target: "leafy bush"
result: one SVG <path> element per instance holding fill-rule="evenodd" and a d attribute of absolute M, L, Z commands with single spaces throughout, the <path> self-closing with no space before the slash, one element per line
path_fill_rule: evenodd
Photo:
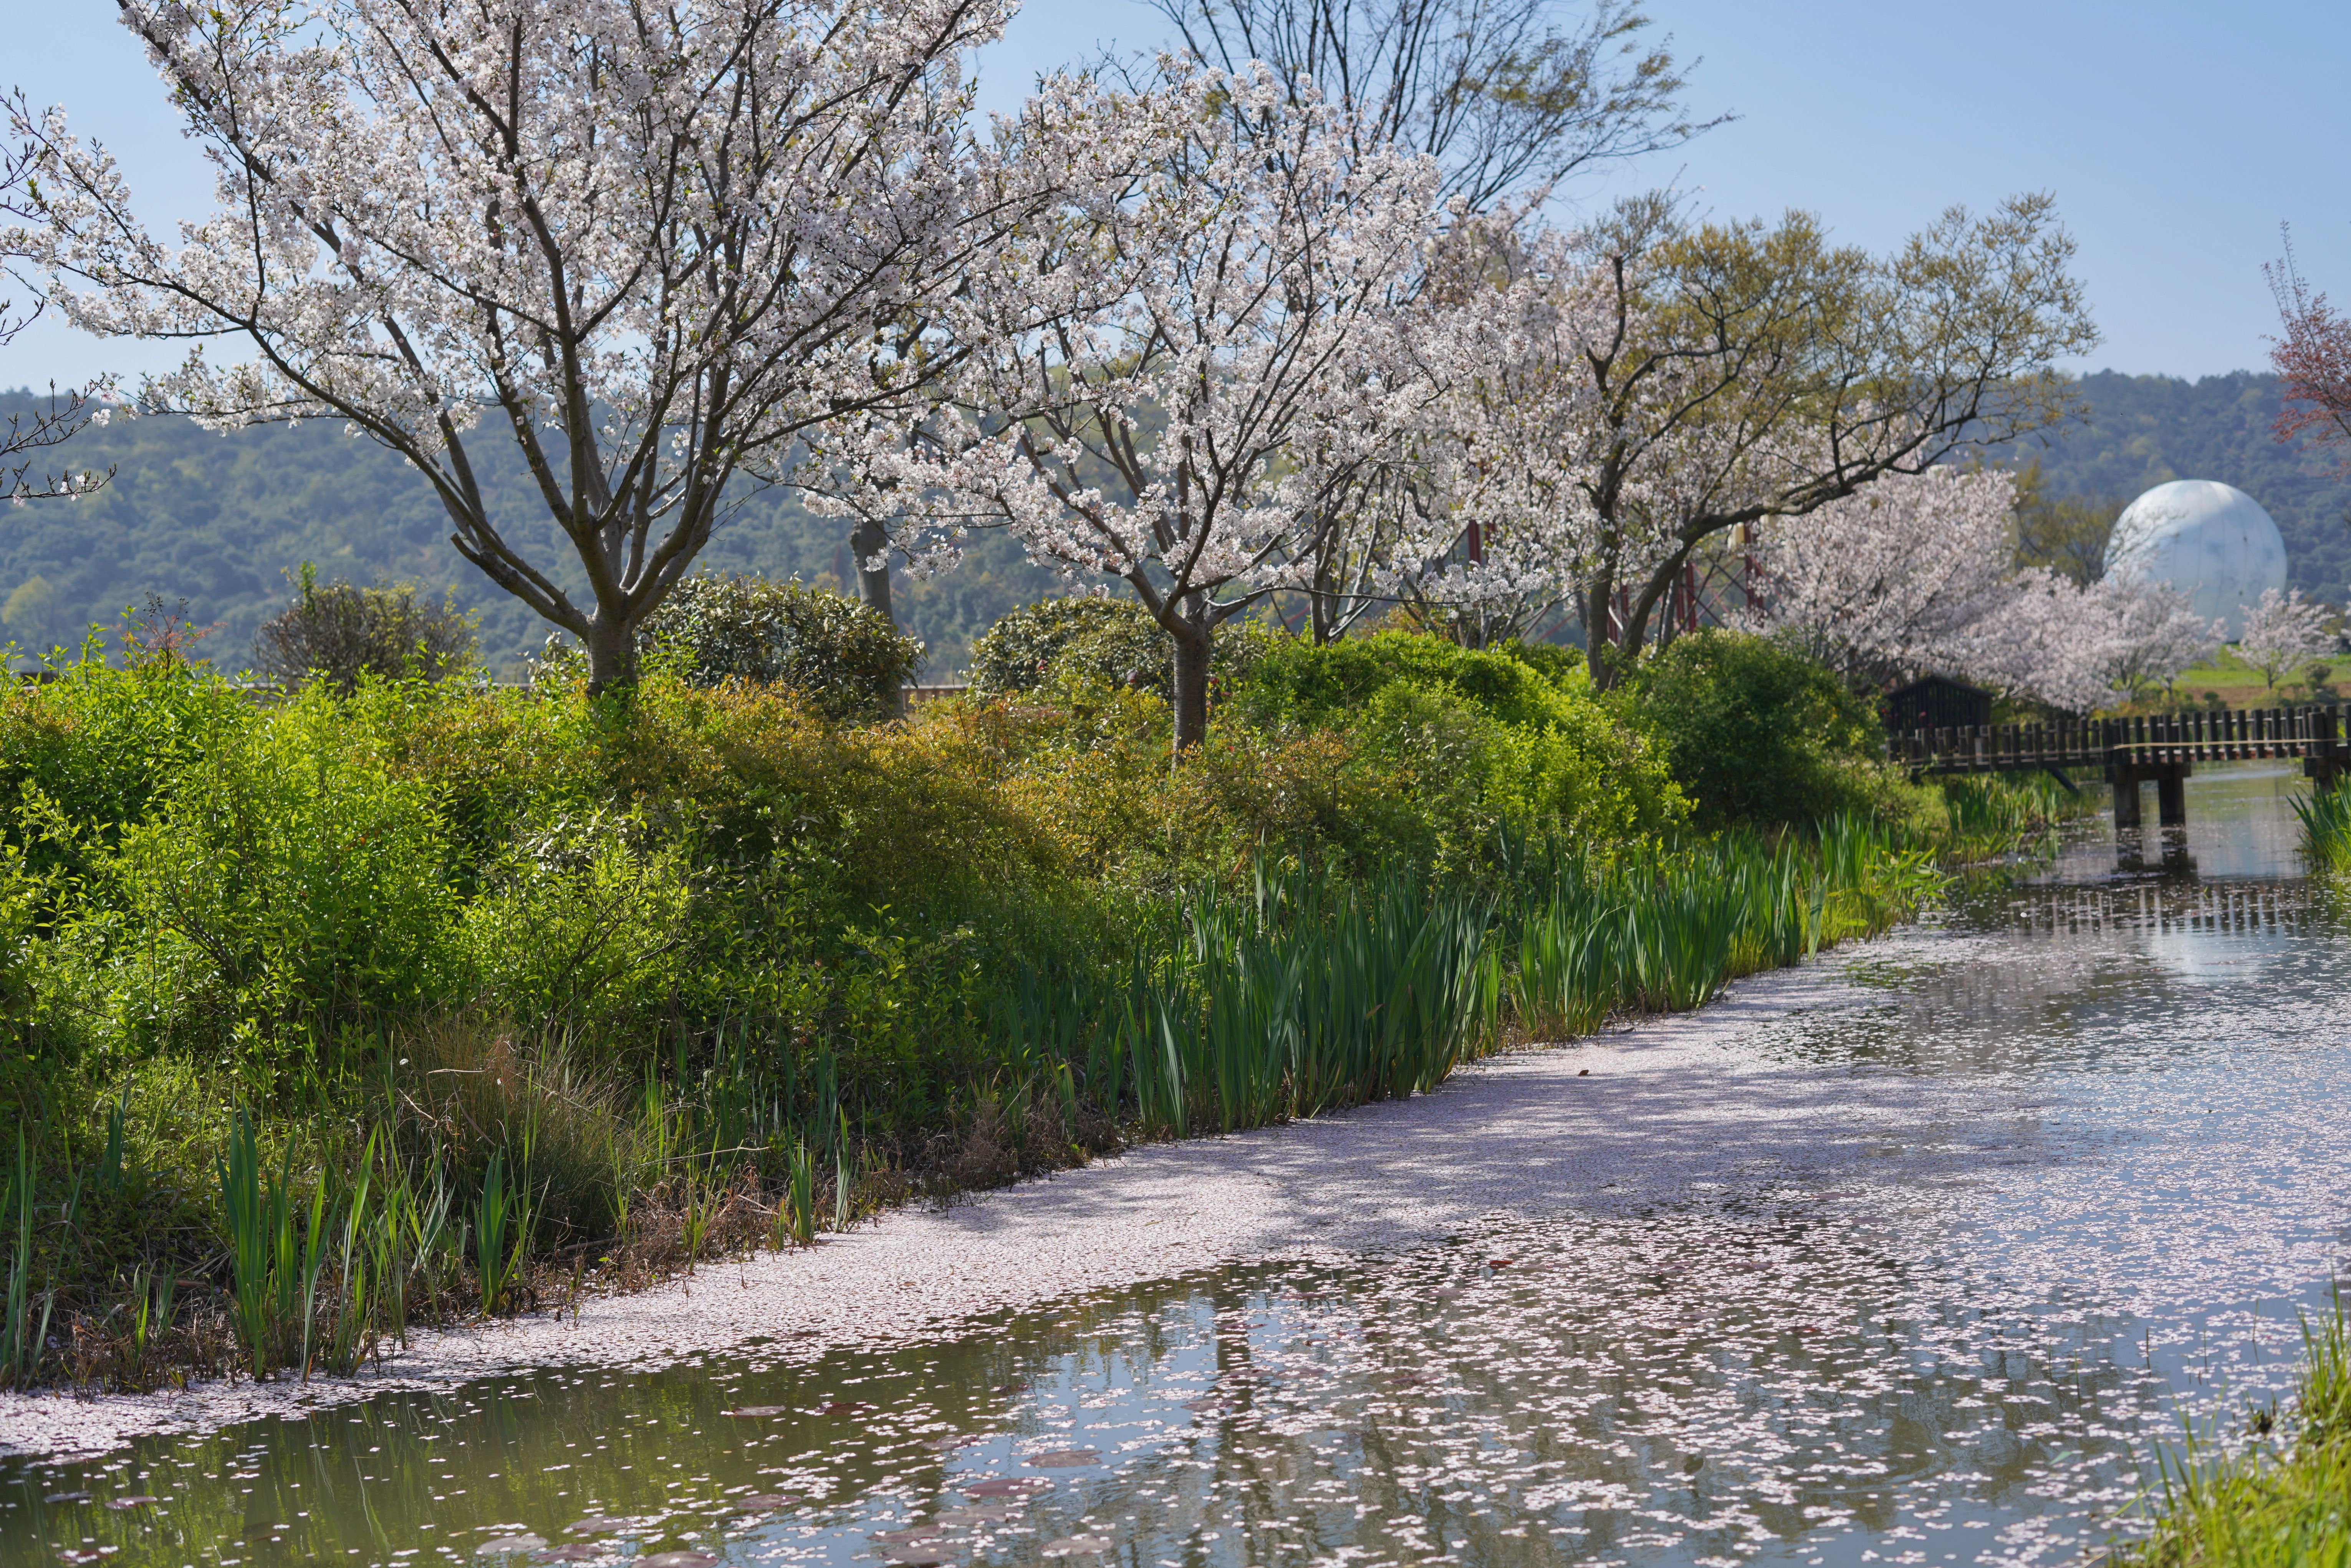
<path fill-rule="evenodd" d="M 1704 826 L 1813 824 L 1848 810 L 1880 816 L 1895 808 L 1899 780 L 1882 764 L 1882 727 L 1872 705 L 1824 669 L 1779 640 L 1719 629 L 1706 629 L 1677 638 L 1663 653 L 1643 663 L 1614 698 L 1625 719 L 1654 738 Z"/>
<path fill-rule="evenodd" d="M 901 725 L 843 725 L 787 685 L 692 680 L 657 656 L 631 704 L 592 701 L 576 681 L 527 694 L 457 683 L 365 681 L 264 704 L 184 661 L 67 666 L 52 683 L 0 688 L 0 1098 L 26 1126 L 42 1204 L 82 1218 L 44 1232 L 37 1264 L 78 1347 L 112 1342 L 123 1281 L 168 1276 L 216 1315 L 257 1277 L 237 1260 L 256 1193 L 309 1195 L 392 1250 L 323 1291 L 342 1366 L 365 1335 L 528 1298 L 497 1254 L 612 1257 L 622 1276 L 853 1219 L 889 1195 L 1049 1168 L 1115 1145 L 1118 1130 L 1240 1124 L 1420 1088 L 1498 1037 L 1511 951 L 1535 951 L 1558 972 L 1522 992 L 1562 1019 L 1646 998 L 1685 1006 L 1721 974 L 1895 915 L 1919 880 L 1881 829 L 1839 851 L 1800 842 L 1699 862 L 1661 841 L 1685 811 L 1661 761 L 1582 681 L 1417 638 L 1321 651 L 1272 639 L 1200 748 L 1171 768 L 1163 700 L 1068 668 L 1028 702 L 925 704 Z M 194 1322 L 162 1360 L 75 1361 L 76 1377 L 132 1383 L 220 1348 Z M 1621 911 L 1604 951 L 1585 940 L 1588 905 Z M 1599 903 L 1552 896 L 1573 867 Z M 1517 928 L 1537 907 L 1554 911 L 1531 947 Z"/>
<path fill-rule="evenodd" d="M 1260 723 L 1317 724 L 1361 709 L 1382 689 L 1399 681 L 1425 688 L 1445 687 L 1504 724 L 1538 727 L 1562 722 L 1579 711 L 1576 699 L 1590 695 L 1580 668 L 1573 663 L 1555 664 L 1555 676 L 1513 650 L 1469 651 L 1439 637 L 1392 629 L 1317 648 L 1304 640 L 1284 639 L 1270 644 L 1253 666 L 1239 702 L 1245 712 Z"/>
<path fill-rule="evenodd" d="M 255 643 L 255 667 L 283 685 L 296 686 L 319 678 L 347 695 L 362 677 L 440 679 L 473 663 L 476 644 L 475 618 L 455 609 L 453 591 L 437 605 L 421 597 L 415 584 L 379 582 L 364 589 L 339 580 L 320 588 L 308 561 L 298 570 L 294 605 L 261 627 Z"/>
<path fill-rule="evenodd" d="M 1006 614 L 972 644 L 969 664 L 970 687 L 982 695 L 1008 695 L 1051 685 L 1058 679 L 1074 677 L 1154 693 L 1164 700 L 1173 700 L 1173 641 L 1139 602 L 1128 598 L 1061 597 L 1045 600 Z M 1253 622 L 1230 621 L 1218 627 L 1212 641 L 1212 678 L 1228 685 L 1245 673 L 1266 641 L 1264 628 Z"/>
<path fill-rule="evenodd" d="M 1593 695 L 1578 664 L 1565 664 L 1556 680 L 1507 652 L 1467 650 L 1439 638 L 1391 630 L 1321 647 L 1290 638 L 1270 641 L 1235 699 L 1235 711 L 1260 726 L 1291 730 L 1328 728 L 1346 737 L 1366 762 L 1400 785 L 1429 864 L 1459 866 L 1491 844 L 1498 827 L 1537 837 L 1562 836 L 1596 846 L 1625 843 L 1668 830 L 1686 816 L 1686 808 L 1659 756 Z"/>
<path fill-rule="evenodd" d="M 642 632 L 646 648 L 685 654 L 692 682 L 714 685 L 731 680 L 785 687 L 799 694 L 811 706 L 833 719 L 873 721 L 896 714 L 900 691 L 923 663 L 923 645 L 878 612 L 839 593 L 747 575 L 690 577 L 646 620 Z"/>

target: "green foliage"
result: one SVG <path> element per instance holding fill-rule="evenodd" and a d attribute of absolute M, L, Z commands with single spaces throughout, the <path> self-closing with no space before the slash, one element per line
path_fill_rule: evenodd
<path fill-rule="evenodd" d="M 1610 1009 L 1696 1005 L 1723 976 L 1880 923 L 1923 893 L 1917 860 L 1885 832 L 1834 826 L 1816 843 L 1675 847 L 1681 804 L 1658 755 L 1616 724 L 1580 677 L 1414 638 L 1322 652 L 1271 640 L 1196 755 L 1170 768 L 1164 701 L 1069 669 L 1020 700 L 924 704 L 900 725 L 842 725 L 786 686 L 690 683 L 658 658 L 625 707 L 558 681 L 529 692 L 403 680 L 262 701 L 183 661 L 77 664 L 0 692 L 0 984 L 17 1048 L 0 1054 L 0 1088 L 27 1135 L 21 1193 L 76 1222 L 34 1228 L 5 1260 L 18 1377 L 138 1384 L 222 1353 L 203 1322 L 235 1324 L 235 1366 L 284 1376 L 355 1365 L 412 1323 L 544 1303 L 556 1260 L 611 1259 L 626 1277 L 855 1224 L 888 1196 L 986 1184 L 1082 1159 L 1127 1137 L 1248 1125 L 1426 1088 L 1507 1034 L 1587 1027 Z M 44 1359 L 42 1314 L 56 1311 L 79 1360 Z"/>
<path fill-rule="evenodd" d="M 477 616 L 484 664 L 496 674 L 517 674 L 548 636 L 548 623 L 491 583 L 447 545 L 447 518 L 430 485 L 393 455 L 330 421 L 214 434 L 179 417 L 148 416 L 83 429 L 58 462 L 117 474 L 106 487 L 68 507 L 16 509 L 0 538 L 0 607 L 37 577 L 42 584 L 5 624 L 9 637 L 36 653 L 54 641 L 75 646 L 88 624 L 111 624 L 123 607 L 154 593 L 188 601 L 196 622 L 221 628 L 209 646 L 240 652 L 283 606 L 283 571 L 308 559 L 328 577 L 416 581 L 428 601 L 454 591 L 459 609 Z M 1054 591 L 1054 574 L 1029 562 L 1009 535 L 982 530 L 956 571 L 896 585 L 893 607 L 906 629 L 925 643 L 941 676 L 962 666 L 968 640 L 1007 611 Z M 728 523 L 702 552 L 695 569 L 844 586 L 854 581 L 841 523 L 807 511 L 789 488 L 743 486 L 727 496 Z M 479 443 L 473 455 L 493 521 L 577 598 L 586 585 L 510 440 Z M 37 403 L 37 393 L 0 392 L 0 413 Z"/>
<path fill-rule="evenodd" d="M 683 653 L 688 661 L 687 680 L 710 685 L 734 680 L 789 687 L 824 716 L 838 720 L 874 720 L 894 714 L 900 690 L 923 662 L 923 647 L 877 612 L 836 592 L 745 575 L 688 577 L 643 624 L 641 634 L 649 648 Z"/>
<path fill-rule="evenodd" d="M 1687 810 L 1659 754 L 1620 724 L 1592 691 L 1579 665 L 1566 663 L 1553 677 L 1510 652 L 1468 651 L 1444 640 L 1404 632 L 1385 632 L 1322 647 L 1287 638 L 1270 641 L 1235 699 L 1236 709 L 1252 722 L 1273 728 L 1327 727 L 1345 736 L 1402 790 L 1411 820 L 1428 830 L 1415 858 L 1454 865 L 1502 828 L 1540 838 L 1553 834 L 1592 843 L 1628 842 L 1674 828 Z"/>
<path fill-rule="evenodd" d="M 1704 1005 L 1726 981 L 1758 970 L 1796 964 L 1827 945 L 1882 931 L 1933 891 L 1938 880 L 1924 852 L 1907 849 L 1883 827 L 1842 815 L 1825 823 L 1816 842 L 1784 837 L 1771 846 L 1743 831 L 1673 853 L 1654 852 L 1613 862 L 1584 854 L 1559 856 L 1540 881 L 1546 895 L 1523 913 L 1509 996 L 1521 1027 L 1537 1039 L 1591 1033 L 1614 1011 L 1686 1009 Z"/>
<path fill-rule="evenodd" d="M 289 687 L 321 679 L 347 695 L 362 678 L 439 680 L 470 664 L 475 653 L 475 617 L 459 612 L 450 593 L 437 605 L 421 598 L 415 585 L 378 583 L 362 589 L 339 580 L 320 588 L 313 565 L 305 561 L 296 575 L 297 596 L 291 607 L 262 626 L 255 641 L 255 666 L 259 672 Z"/>
<path fill-rule="evenodd" d="M 2114 524 L 2130 497 L 2088 497 L 2052 494 L 2037 455 L 2017 473 L 2015 562 L 2020 567 L 2043 567 L 2084 586 L 2103 575 L 2105 551 Z"/>
<path fill-rule="evenodd" d="M 2339 781 L 2332 787 L 2314 790 L 2292 801 L 2302 826 L 2304 855 L 2314 868 L 2335 873 L 2351 872 L 2351 789 Z"/>
<path fill-rule="evenodd" d="M 2351 1340 L 2340 1300 L 2320 1322 L 2304 1324 L 2304 1358 L 2291 1410 L 2256 1409 L 2249 1443 L 2227 1446 L 2194 1432 L 2180 1450 L 2161 1456 L 2159 1483 L 2148 1499 L 2151 1532 L 2146 1541 L 2126 1544 L 2111 1554 L 2111 1560 L 2134 1568 L 2306 1568 L 2351 1563 Z"/>
<path fill-rule="evenodd" d="M 1513 651 L 1470 651 L 1447 640 L 1404 631 L 1386 631 L 1320 647 L 1298 639 L 1272 643 L 1253 669 L 1241 701 L 1252 717 L 1262 723 L 1323 723 L 1361 708 L 1384 689 L 1399 684 L 1426 691 L 1447 689 L 1501 723 L 1528 727 L 1561 725 L 1579 713 L 1574 698 L 1589 691 L 1579 671 L 1570 663 L 1552 676 Z"/>
<path fill-rule="evenodd" d="M 1673 777 L 1691 798 L 1701 826 L 1810 824 L 1846 812 L 1875 814 L 1893 809 L 1896 780 L 1882 765 L 1882 727 L 1870 705 L 1799 652 L 1772 639 L 1713 628 L 1678 637 L 1662 653 L 1645 662 L 1615 695 L 1620 712 L 1660 747 Z"/>
<path fill-rule="evenodd" d="M 1173 697 L 1173 641 L 1139 602 L 1125 597 L 1055 597 L 1011 611 L 971 644 L 968 678 L 975 693 L 1006 695 L 1041 688 L 1071 679 L 1151 693 L 1165 702 Z M 1226 686 L 1246 673 L 1266 640 L 1265 629 L 1251 621 L 1229 621 L 1217 628 L 1212 642 L 1212 679 Z"/>

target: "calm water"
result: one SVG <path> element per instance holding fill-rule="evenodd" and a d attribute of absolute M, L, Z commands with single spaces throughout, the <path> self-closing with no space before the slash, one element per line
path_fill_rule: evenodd
<path fill-rule="evenodd" d="M 794 1365 L 779 1346 L 652 1375 L 551 1373 L 139 1445 L 98 1460 L 0 1467 L 0 1566 L 59 1560 L 228 1566 L 306 1562 L 935 1563 L 1675 1564 L 2058 1562 L 2105 1538 L 2153 1441 L 2189 1421 L 2231 1421 L 2289 1385 L 2300 1310 L 2325 1302 L 2351 1212 L 2345 928 L 2294 873 L 2291 772 L 2247 768 L 2192 782 L 2188 832 L 2122 845 L 2087 832 L 2036 879 L 1843 960 L 1866 999 L 1787 1018 L 1736 1048 L 1792 1072 L 1914 1082 L 1920 1113 L 1887 1128 L 1882 1170 L 1823 1186 L 1774 1162 L 1669 1207 L 1499 1217 L 1448 1245 L 1351 1265 L 1229 1270 L 1012 1321 L 957 1341 Z"/>

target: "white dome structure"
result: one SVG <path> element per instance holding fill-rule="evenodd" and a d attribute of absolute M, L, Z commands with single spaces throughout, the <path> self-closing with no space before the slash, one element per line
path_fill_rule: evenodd
<path fill-rule="evenodd" d="M 2110 537 L 2105 558 L 2107 572 L 2164 583 L 2189 597 L 2196 613 L 2208 621 L 2225 617 L 2231 642 L 2242 632 L 2243 612 L 2269 590 L 2284 591 L 2288 565 L 2282 536 L 2267 512 L 2247 494 L 2228 485 L 2208 480 L 2179 480 L 2158 486 L 2139 496 L 2120 514 Z"/>

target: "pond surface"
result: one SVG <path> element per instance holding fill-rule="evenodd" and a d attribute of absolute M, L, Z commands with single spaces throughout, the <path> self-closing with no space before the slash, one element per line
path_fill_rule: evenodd
<path fill-rule="evenodd" d="M 289 1563 L 945 1563 L 1638 1564 L 2056 1563 L 2107 1538 L 2154 1443 L 2190 1421 L 2231 1424 L 2291 1385 L 2301 1312 L 2325 1305 L 2351 1218 L 2350 940 L 2324 896 L 2296 875 L 2290 771 L 2242 767 L 2192 781 L 2188 831 L 2124 842 L 2087 830 L 2047 869 L 1922 929 L 1838 958 L 1863 992 L 1760 1026 L 1733 1048 L 1785 1073 L 1913 1085 L 1932 1112 L 1888 1133 L 1883 1172 L 1823 1186 L 1771 1161 L 1671 1203 L 1495 1215 L 1448 1244 L 1351 1262 L 1235 1267 L 1004 1321 L 951 1341 L 807 1361 L 772 1344 L 654 1373 L 549 1372 L 135 1444 L 98 1459 L 0 1466 L 0 1567 L 67 1560 L 241 1568 Z"/>

